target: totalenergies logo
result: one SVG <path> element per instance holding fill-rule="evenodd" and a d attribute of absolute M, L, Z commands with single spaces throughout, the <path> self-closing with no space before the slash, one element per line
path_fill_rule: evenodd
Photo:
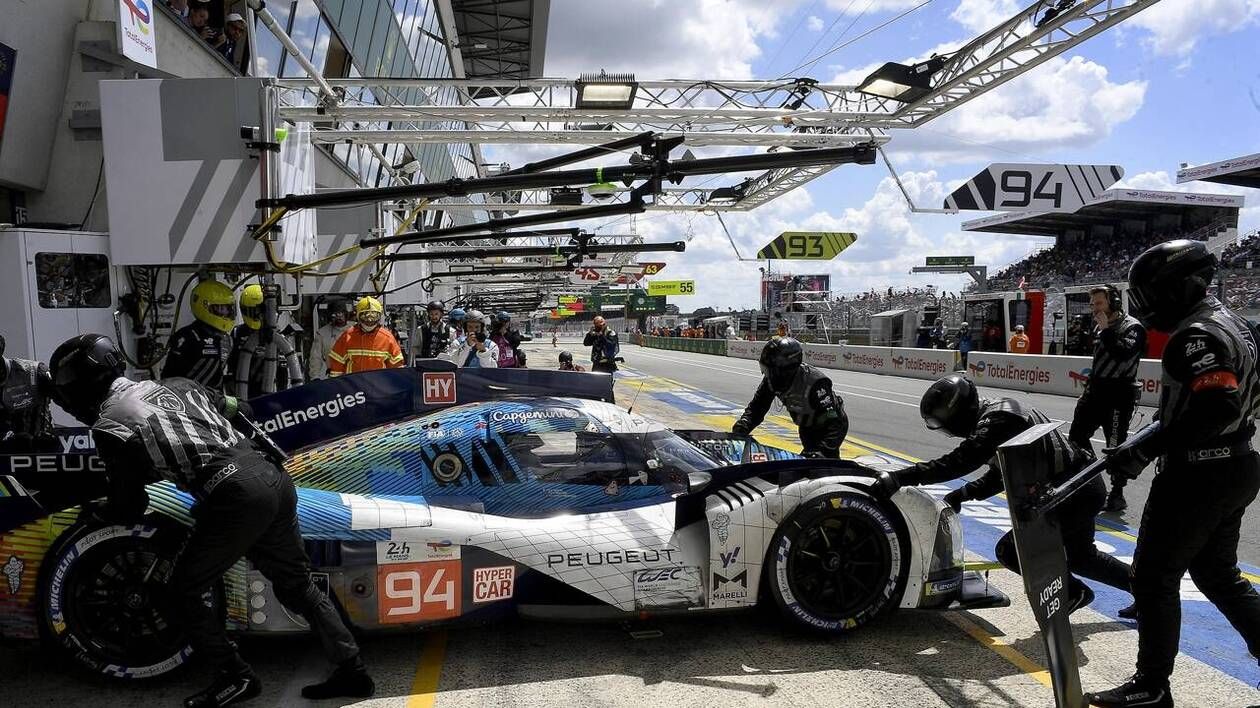
<path fill-rule="evenodd" d="M 1072 380 L 1074 389 L 1082 387 L 1087 384 L 1091 371 L 1091 367 L 1087 367 L 1077 371 L 1068 370 L 1068 377 Z"/>
<path fill-rule="evenodd" d="M 978 361 L 973 363 L 968 363 L 968 371 L 972 376 L 974 378 L 983 376 L 985 371 L 985 363 L 982 361 Z"/>
<path fill-rule="evenodd" d="M 131 17 L 132 23 L 137 30 L 143 34 L 149 34 L 152 17 L 149 5 L 143 0 L 122 0 L 128 9 Z"/>

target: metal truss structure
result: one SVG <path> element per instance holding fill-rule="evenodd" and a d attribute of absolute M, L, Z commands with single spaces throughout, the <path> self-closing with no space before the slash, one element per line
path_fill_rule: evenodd
<path fill-rule="evenodd" d="M 429 143 L 600 144 L 646 131 L 684 138 L 691 147 L 748 147 L 775 151 L 886 143 L 889 130 L 915 128 L 1017 77 L 1160 0 L 1082 0 L 1047 20 L 1048 3 L 1037 2 L 949 55 L 927 94 L 911 104 L 861 93 L 852 86 L 820 83 L 808 78 L 761 81 L 670 80 L 637 82 L 633 106 L 625 109 L 577 109 L 577 83 L 568 79 L 491 80 L 360 78 L 332 79 L 278 79 L 279 116 L 290 121 L 314 123 L 316 143 L 399 144 L 413 145 Z M 830 171 L 830 166 L 769 170 L 746 184 L 737 200 L 710 202 L 711 189 L 684 189 L 667 192 L 649 208 L 659 210 L 750 210 Z M 564 209 L 546 202 L 547 192 L 505 194 L 516 209 Z M 444 210 L 487 210 L 487 205 L 462 198 L 439 201 Z M 338 99 L 311 106 L 310 91 L 325 91 L 330 85 Z M 401 101 L 403 95 L 425 100 Z"/>

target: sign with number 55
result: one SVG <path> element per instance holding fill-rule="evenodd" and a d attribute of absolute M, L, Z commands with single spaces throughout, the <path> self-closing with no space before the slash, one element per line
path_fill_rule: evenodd
<path fill-rule="evenodd" d="M 995 163 L 961 186 L 945 199 L 944 208 L 958 210 L 1024 211 L 1037 212 L 1059 212 L 1070 213 L 1097 199 L 1123 176 L 1124 170 L 1118 165 L 1086 165 Z"/>
<path fill-rule="evenodd" d="M 696 293 L 695 281 L 691 280 L 680 280 L 678 281 L 654 281 L 649 283 L 648 288 L 648 294 L 653 296 L 660 295 L 692 295 Z"/>
<path fill-rule="evenodd" d="M 382 624 L 415 623 L 457 617 L 461 614 L 461 561 L 455 560 L 377 566 L 378 621 Z"/>

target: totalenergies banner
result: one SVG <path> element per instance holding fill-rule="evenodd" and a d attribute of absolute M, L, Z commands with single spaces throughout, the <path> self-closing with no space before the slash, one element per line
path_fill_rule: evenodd
<path fill-rule="evenodd" d="M 966 369 L 968 374 L 979 385 L 1041 393 L 1076 396 L 1082 395 L 1090 373 L 1092 361 L 1089 357 L 1032 355 L 985 352 L 971 352 Z M 1153 406 L 1158 403 L 1161 388 L 1160 377 L 1160 361 L 1145 358 L 1139 363 L 1138 382 L 1141 387 L 1139 404 Z"/>
<path fill-rule="evenodd" d="M 957 351 L 944 350 L 837 345 L 805 344 L 805 360 L 816 366 L 852 371 L 928 379 L 936 379 L 956 369 Z"/>

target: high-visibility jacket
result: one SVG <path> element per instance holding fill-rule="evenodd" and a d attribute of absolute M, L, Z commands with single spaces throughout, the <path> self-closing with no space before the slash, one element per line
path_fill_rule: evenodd
<path fill-rule="evenodd" d="M 369 334 L 356 325 L 350 327 L 338 338 L 329 354 L 329 376 L 333 377 L 356 372 L 389 368 L 398 368 L 404 366 L 404 359 L 399 343 L 393 334 L 384 327 L 378 327 Z"/>
<path fill-rule="evenodd" d="M 1009 340 L 1008 347 L 1010 353 L 1014 353 L 1025 354 L 1029 353 L 1030 340 L 1026 334 L 1015 333 Z"/>

